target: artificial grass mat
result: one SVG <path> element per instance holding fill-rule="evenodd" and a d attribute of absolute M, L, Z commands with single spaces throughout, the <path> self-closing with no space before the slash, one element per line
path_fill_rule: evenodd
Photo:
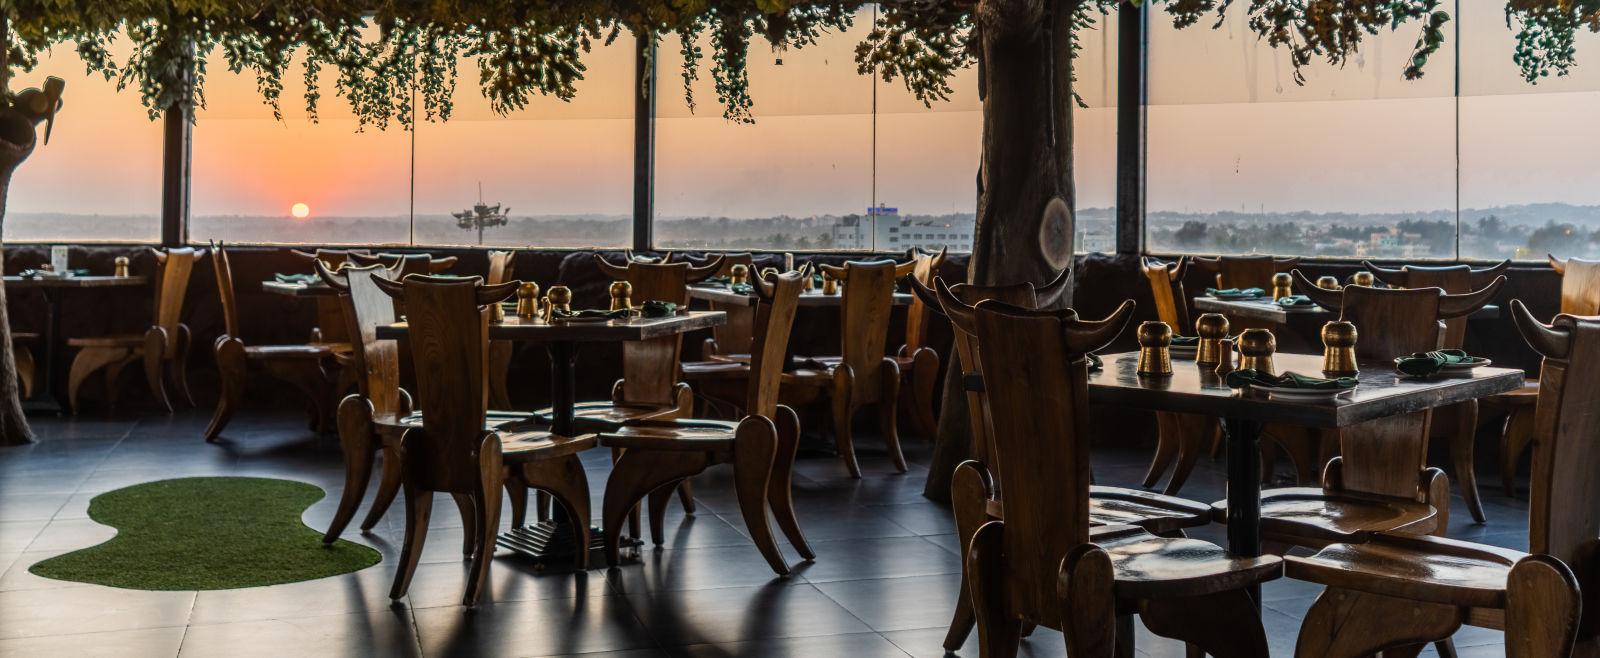
<path fill-rule="evenodd" d="M 324 547 L 322 533 L 301 523 L 302 512 L 325 495 L 319 487 L 289 480 L 237 477 L 204 477 L 161 480 L 103 493 L 90 500 L 89 518 L 118 530 L 117 536 L 102 544 L 38 562 L 29 571 L 46 578 L 144 590 L 220 590 L 297 582 L 354 572 L 380 562 L 380 553 L 368 547 L 342 540 Z"/>

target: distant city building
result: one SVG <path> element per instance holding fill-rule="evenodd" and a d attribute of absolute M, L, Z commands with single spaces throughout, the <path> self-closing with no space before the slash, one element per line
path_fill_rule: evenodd
<path fill-rule="evenodd" d="M 1115 235 L 1109 231 L 1097 229 L 1078 230 L 1075 248 L 1076 253 L 1115 253 L 1116 247 Z"/>
<path fill-rule="evenodd" d="M 832 226 L 833 248 L 848 250 L 855 249 L 900 252 L 914 247 L 932 251 L 947 247 L 951 252 L 970 252 L 974 233 L 974 219 L 969 217 L 943 218 L 937 221 L 900 218 L 897 208 L 881 206 L 868 209 L 867 215 L 849 215 L 842 218 Z"/>

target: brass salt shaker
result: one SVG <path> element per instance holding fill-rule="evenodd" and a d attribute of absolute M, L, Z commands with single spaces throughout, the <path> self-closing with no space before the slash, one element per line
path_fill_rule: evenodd
<path fill-rule="evenodd" d="M 1330 290 L 1340 290 L 1341 286 L 1338 279 L 1333 276 L 1321 276 L 1316 282 L 1317 287 L 1320 288 Z"/>
<path fill-rule="evenodd" d="M 742 264 L 735 264 L 729 269 L 730 285 L 739 285 L 747 283 L 748 275 L 748 267 Z"/>
<path fill-rule="evenodd" d="M 1273 357 L 1276 347 L 1274 336 L 1269 329 L 1260 328 L 1246 329 L 1239 337 L 1239 348 L 1241 355 L 1238 369 L 1247 369 L 1270 374 L 1276 374 Z"/>
<path fill-rule="evenodd" d="M 1140 351 L 1137 373 L 1142 376 L 1168 376 L 1173 375 L 1170 358 L 1171 328 L 1163 322 L 1155 321 L 1147 321 L 1140 325 L 1137 334 Z"/>
<path fill-rule="evenodd" d="M 541 305 L 539 301 L 539 286 L 533 282 L 524 282 L 519 288 L 517 294 L 518 299 L 517 306 L 517 314 L 519 318 L 530 319 L 540 316 Z"/>
<path fill-rule="evenodd" d="M 1221 341 L 1228 336 L 1229 323 L 1226 317 L 1217 313 L 1207 313 L 1200 316 L 1196 322 L 1196 331 L 1199 339 L 1196 354 L 1196 364 L 1204 366 L 1216 366 L 1225 358 L 1231 359 L 1231 353 L 1225 356 L 1221 350 Z"/>
<path fill-rule="evenodd" d="M 1225 375 L 1235 369 L 1234 364 L 1234 340 L 1231 338 L 1223 338 L 1219 340 L 1219 356 L 1221 360 L 1217 364 L 1215 370 L 1215 374 L 1219 376 Z"/>
<path fill-rule="evenodd" d="M 1358 271 L 1352 276 L 1351 285 L 1366 287 L 1374 287 L 1375 283 L 1375 276 L 1369 271 Z"/>
<path fill-rule="evenodd" d="M 565 313 L 571 313 L 571 305 L 572 294 L 570 289 L 565 286 L 557 285 L 551 287 L 547 294 L 548 309 L 546 313 L 552 316 L 554 311 L 559 310 Z"/>
<path fill-rule="evenodd" d="M 1282 299 L 1293 295 L 1292 288 L 1293 279 L 1291 275 L 1287 273 L 1278 273 L 1273 275 L 1272 282 L 1272 295 L 1275 300 Z"/>
<path fill-rule="evenodd" d="M 1354 348 L 1357 342 L 1358 334 L 1355 324 L 1342 320 L 1326 322 L 1321 332 L 1321 336 L 1325 346 L 1323 368 L 1324 373 L 1332 375 L 1349 376 L 1357 375 L 1358 369 Z"/>
<path fill-rule="evenodd" d="M 129 269 L 129 259 L 125 256 L 120 256 L 115 258 L 114 263 L 114 276 L 121 277 L 126 277 L 130 276 Z"/>
<path fill-rule="evenodd" d="M 502 324 L 505 319 L 504 308 L 502 303 L 497 302 L 488 305 L 489 322 L 492 324 Z"/>
<path fill-rule="evenodd" d="M 610 303 L 610 310 L 614 311 L 630 309 L 632 307 L 631 300 L 631 294 L 632 288 L 631 283 L 624 281 L 616 281 L 609 287 Z"/>
<path fill-rule="evenodd" d="M 822 294 L 827 295 L 833 295 L 838 293 L 838 282 L 827 273 L 822 273 Z"/>

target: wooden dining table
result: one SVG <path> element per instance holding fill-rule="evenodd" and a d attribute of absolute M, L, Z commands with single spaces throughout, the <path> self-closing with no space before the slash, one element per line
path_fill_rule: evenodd
<path fill-rule="evenodd" d="M 690 299 L 740 306 L 755 306 L 757 299 L 753 292 L 737 292 L 725 285 L 708 285 L 703 284 L 688 286 Z M 841 305 L 843 296 L 842 292 L 829 295 L 822 293 L 820 289 L 811 289 L 803 292 L 799 299 L 799 305 L 803 307 L 836 307 Z M 910 304 L 913 298 L 911 294 L 896 291 L 893 295 L 893 304 L 897 306 L 905 306 Z"/>
<path fill-rule="evenodd" d="M 1230 317 L 1246 318 L 1282 324 L 1301 318 L 1324 321 L 1336 319 L 1339 314 L 1314 304 L 1308 306 L 1284 307 L 1268 296 L 1245 299 L 1221 299 L 1209 296 L 1198 296 L 1193 298 L 1193 308 L 1198 311 L 1221 313 Z M 1490 304 L 1469 315 L 1468 320 L 1494 319 L 1500 317 L 1500 307 Z"/>
<path fill-rule="evenodd" d="M 55 379 L 61 336 L 61 311 L 62 292 L 68 290 L 145 286 L 150 281 L 144 276 L 123 276 L 81 275 L 40 277 L 4 276 L 4 283 L 8 290 L 31 289 L 39 290 L 45 298 L 45 331 L 41 338 L 43 344 L 42 383 L 41 390 L 49 392 L 55 403 L 55 407 L 45 410 L 59 412 L 68 408 L 64 392 L 58 390 Z"/>
<path fill-rule="evenodd" d="M 320 281 L 309 283 L 287 282 L 275 280 L 263 281 L 261 285 L 263 292 L 290 297 L 318 297 L 333 296 L 338 293 L 324 282 Z"/>
<path fill-rule="evenodd" d="M 1372 420 L 1445 406 L 1491 395 L 1521 390 L 1525 374 L 1522 370 L 1486 367 L 1474 369 L 1467 375 L 1414 378 L 1398 373 L 1393 363 L 1359 362 L 1358 387 L 1350 394 L 1331 401 L 1312 402 L 1279 400 L 1259 392 L 1230 389 L 1211 367 L 1199 367 L 1191 359 L 1173 358 L 1171 377 L 1150 377 L 1137 374 L 1138 352 L 1103 355 L 1103 367 L 1089 374 L 1089 396 L 1092 403 L 1155 411 L 1190 413 L 1221 417 L 1227 436 L 1227 548 L 1237 555 L 1254 557 L 1262 554 L 1260 468 L 1260 437 L 1263 423 L 1276 423 L 1326 429 L 1342 428 Z M 1279 374 L 1290 371 L 1313 376 L 1321 376 L 1322 356 L 1280 353 L 1273 357 Z M 1259 605 L 1259 591 L 1254 591 L 1255 599 Z"/>

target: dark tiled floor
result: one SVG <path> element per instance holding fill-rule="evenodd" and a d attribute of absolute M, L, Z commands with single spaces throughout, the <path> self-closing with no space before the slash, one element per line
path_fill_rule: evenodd
<path fill-rule="evenodd" d="M 400 502 L 370 535 L 347 531 L 346 538 L 375 547 L 385 562 L 353 575 L 274 587 L 210 592 L 142 592 L 48 580 L 26 572 L 36 561 L 102 542 L 115 532 L 86 518 L 87 503 L 97 493 L 145 481 L 184 476 L 241 475 L 288 478 L 317 484 L 336 496 L 343 479 L 335 440 L 308 434 L 298 413 L 248 415 L 233 422 L 222 446 L 201 443 L 204 414 L 192 413 L 136 420 L 35 420 L 42 442 L 0 452 L 0 656 L 330 655 L 543 656 L 582 654 L 631 658 L 651 656 L 943 656 L 940 646 L 957 592 L 959 565 L 949 511 L 921 497 L 929 447 L 908 439 L 911 474 L 897 475 L 873 438 L 858 441 L 865 479 L 851 480 L 837 458 L 809 454 L 797 465 L 796 506 L 819 559 L 776 579 L 746 537 L 726 469 L 716 469 L 694 480 L 699 513 L 688 517 L 675 505 L 669 509 L 665 550 L 646 550 L 640 564 L 580 573 L 540 572 L 511 555 L 496 560 L 487 602 L 470 611 L 458 605 L 465 578 L 459 519 L 449 505 L 439 506 L 421 565 L 406 599 L 391 603 L 387 596 L 402 529 Z M 1485 486 L 1490 523 L 1474 526 L 1458 498 L 1452 503 L 1450 535 L 1517 548 L 1526 547 L 1526 503 Z M 1290 656 L 1300 619 L 1320 588 L 1282 579 L 1264 587 L 1264 621 L 1275 656 Z M 1107 484 L 1136 485 L 1146 469 L 1148 452 L 1096 450 L 1096 477 Z M 1183 493 L 1199 500 L 1219 499 L 1223 491 L 1222 463 L 1203 460 Z M 1466 628 L 1455 638 L 1463 656 L 1501 655 L 1501 633 Z M 1059 634 L 1040 629 L 1025 644 L 1024 656 L 1064 656 Z M 597 450 L 587 459 L 597 515 L 609 459 Z M 1140 653 L 1151 656 L 1181 656 L 1181 646 L 1141 632 Z M 324 528 L 337 500 L 329 496 L 305 512 L 310 527 Z M 1220 542 L 1222 528 L 1214 526 L 1194 535 Z M 975 656 L 971 641 L 961 655 Z"/>

